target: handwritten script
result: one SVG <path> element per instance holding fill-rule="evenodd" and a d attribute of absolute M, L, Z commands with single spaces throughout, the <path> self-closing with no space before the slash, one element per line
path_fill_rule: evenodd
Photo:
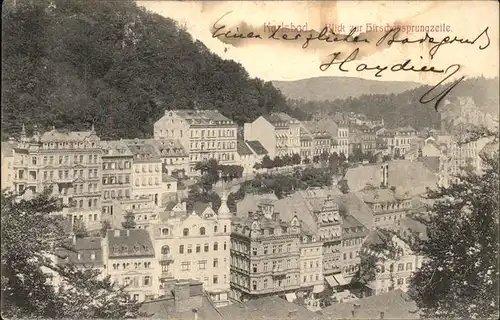
<path fill-rule="evenodd" d="M 353 27 L 347 35 L 337 34 L 326 26 L 314 36 L 312 32 L 301 32 L 287 33 L 279 26 L 269 35 L 262 35 L 255 31 L 245 32 L 240 32 L 239 27 L 234 31 L 226 27 L 221 21 L 229 12 L 219 18 L 213 25 L 212 38 L 223 38 L 232 40 L 245 39 L 287 41 L 294 41 L 302 43 L 302 48 L 306 49 L 314 41 L 326 43 L 348 43 L 355 48 L 343 59 L 343 52 L 337 51 L 330 54 L 328 62 L 323 63 L 318 67 L 322 71 L 326 71 L 332 67 L 336 67 L 340 72 L 354 72 L 373 71 L 375 77 L 383 77 L 384 73 L 391 72 L 437 73 L 444 75 L 443 79 L 426 92 L 419 100 L 423 105 L 434 101 L 434 107 L 437 112 L 440 102 L 466 77 L 461 76 L 449 84 L 442 84 L 459 72 L 461 66 L 453 63 L 444 68 L 420 64 L 416 67 L 413 60 L 409 59 L 390 65 L 382 65 L 370 66 L 364 63 L 354 63 L 360 51 L 360 47 L 356 47 L 357 44 L 370 44 L 377 47 L 384 45 L 390 47 L 397 44 L 403 45 L 422 44 L 431 45 L 428 54 L 432 61 L 441 47 L 449 44 L 478 45 L 478 50 L 484 50 L 490 46 L 490 38 L 488 34 L 489 27 L 487 27 L 473 39 L 446 36 L 442 38 L 436 38 L 426 33 L 423 38 L 411 39 L 402 35 L 401 29 L 396 27 L 389 30 L 374 42 L 360 35 L 355 35 L 357 29 Z M 424 59 L 420 55 L 420 60 Z"/>

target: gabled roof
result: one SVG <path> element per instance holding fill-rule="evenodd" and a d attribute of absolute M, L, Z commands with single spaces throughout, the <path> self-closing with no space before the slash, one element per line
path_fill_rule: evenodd
<path fill-rule="evenodd" d="M 253 152 L 244 140 L 242 140 L 238 139 L 237 144 L 237 151 L 239 155 L 252 155 L 253 153 Z"/>
<path fill-rule="evenodd" d="M 102 156 L 104 157 L 109 156 L 109 157 L 116 156 L 133 156 L 132 152 L 124 142 L 119 140 L 110 140 L 106 141 L 100 141 L 100 145 L 103 151 L 104 152 Z"/>
<path fill-rule="evenodd" d="M 407 294 L 400 289 L 385 293 L 360 299 L 355 301 L 338 304 L 334 304 L 321 310 L 320 313 L 331 319 L 380 319 L 382 311 L 385 319 L 420 319 L 419 312 L 415 302 L 410 299 Z"/>
<path fill-rule="evenodd" d="M 276 113 L 273 113 L 266 115 L 261 116 L 273 125 L 278 127 L 282 126 L 287 126 L 291 124 L 292 123 L 298 123 L 298 120 L 292 117 L 285 113 L 280 112 Z"/>
<path fill-rule="evenodd" d="M 64 259 L 58 258 L 58 264 L 63 264 L 70 263 L 76 265 L 88 265 L 99 266 L 103 265 L 103 260 L 101 242 L 101 237 L 86 237 L 82 238 L 76 238 L 74 245 L 71 239 L 64 242 L 66 246 L 73 249 L 74 251 L 69 250 L 65 249 L 61 249 L 57 250 L 60 256 L 64 256 L 68 257 Z"/>
<path fill-rule="evenodd" d="M 119 235 L 115 237 L 115 230 L 108 230 L 106 238 L 108 242 L 109 257 L 114 258 L 132 256 L 143 256 L 147 257 L 154 256 L 154 248 L 148 231 L 143 229 L 129 229 L 127 230 L 119 230 Z M 114 247 L 118 250 L 115 252 Z"/>
<path fill-rule="evenodd" d="M 287 320 L 291 319 L 298 320 L 315 320 L 326 319 L 316 313 L 308 310 L 302 306 L 287 301 L 277 296 L 271 296 L 248 301 L 243 303 L 236 303 L 219 309 L 225 320 Z"/>
<path fill-rule="evenodd" d="M 264 147 L 259 141 L 246 141 L 247 145 L 258 155 L 264 155 L 268 153 L 268 152 Z"/>
<path fill-rule="evenodd" d="M 40 142 L 68 142 L 75 141 L 80 142 L 84 141 L 93 136 L 97 138 L 95 131 L 70 131 L 66 132 L 60 131 L 54 128 L 52 130 L 44 133 L 40 136 Z"/>

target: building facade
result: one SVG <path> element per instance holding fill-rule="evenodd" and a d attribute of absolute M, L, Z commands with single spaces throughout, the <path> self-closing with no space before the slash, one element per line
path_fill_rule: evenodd
<path fill-rule="evenodd" d="M 187 212 L 185 203 L 172 203 L 165 212 L 161 222 L 153 227 L 153 231 L 155 242 L 155 249 L 159 257 L 158 261 L 160 272 L 158 276 L 162 289 L 168 288 L 170 282 L 174 279 L 195 279 L 203 282 L 203 289 L 208 292 L 216 305 L 220 306 L 229 304 L 230 257 L 231 214 L 224 199 L 218 211 L 214 211 L 210 204 L 202 203 L 195 203 L 192 213 Z"/>
<path fill-rule="evenodd" d="M 231 235 L 231 297 L 238 301 L 250 300 L 265 296 L 293 294 L 300 286 L 300 229 L 298 225 L 283 221 L 279 219 L 279 213 L 275 212 L 273 204 L 263 204 L 257 212 L 249 212 L 246 217 L 239 213 L 239 217 L 233 218 L 233 231 Z"/>
<path fill-rule="evenodd" d="M 215 110 L 166 110 L 165 115 L 154 124 L 154 135 L 155 139 L 178 139 L 184 148 L 189 154 L 189 164 L 190 168 L 188 174 L 193 175 L 197 174 L 194 169 L 197 162 L 215 159 L 222 164 L 235 164 L 237 153 L 237 125 L 232 121 Z"/>

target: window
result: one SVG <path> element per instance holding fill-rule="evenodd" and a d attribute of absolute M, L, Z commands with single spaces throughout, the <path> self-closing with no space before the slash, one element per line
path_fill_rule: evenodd
<path fill-rule="evenodd" d="M 218 244 L 216 241 L 213 245 L 213 251 L 218 251 Z"/>
<path fill-rule="evenodd" d="M 252 281 L 252 286 L 253 290 L 257 290 L 257 281 L 253 280 L 255 281 Z"/>
<path fill-rule="evenodd" d="M 406 264 L 406 271 L 413 269 L 412 268 L 412 264 L 413 263 L 409 262 L 407 263 Z"/>
<path fill-rule="evenodd" d="M 253 247 L 255 248 L 252 248 L 252 252 L 255 257 L 257 254 L 257 248 Z"/>
<path fill-rule="evenodd" d="M 268 246 L 264 246 L 264 254 L 267 254 L 268 252 Z"/>
<path fill-rule="evenodd" d="M 401 264 L 398 264 L 398 273 L 400 271 L 404 271 L 404 267 L 403 263 L 399 263 Z"/>
<path fill-rule="evenodd" d="M 180 245 L 179 248 L 179 253 L 182 254 L 184 253 L 184 245 Z"/>
<path fill-rule="evenodd" d="M 201 246 L 202 245 L 198 244 L 196 246 L 196 253 L 200 253 L 201 251 Z"/>
<path fill-rule="evenodd" d="M 214 233 L 217 233 L 218 231 L 218 227 L 216 226 L 214 226 Z"/>
<path fill-rule="evenodd" d="M 209 250 L 209 244 L 207 243 L 205 243 L 204 248 L 204 252 L 208 252 Z"/>
<path fill-rule="evenodd" d="M 200 260 L 202 261 L 198 261 L 199 270 L 204 270 L 206 269 L 207 261 L 205 260 Z"/>
<path fill-rule="evenodd" d="M 187 253 L 190 254 L 192 253 L 192 246 L 190 243 L 187 248 Z"/>
<path fill-rule="evenodd" d="M 200 230 L 200 235 L 205 235 L 206 232 L 205 227 L 201 227 Z"/>
<path fill-rule="evenodd" d="M 183 236 L 189 236 L 189 229 L 188 228 L 184 228 L 183 231 Z"/>
<path fill-rule="evenodd" d="M 213 261 L 213 267 L 216 268 L 218 267 L 218 260 L 216 257 Z"/>
<path fill-rule="evenodd" d="M 228 226 L 224 225 L 224 233 L 228 232 L 227 231 L 227 227 Z"/>
<path fill-rule="evenodd" d="M 252 263 L 252 271 L 255 273 L 257 273 L 258 267 L 256 266 L 258 265 L 254 263 L 253 265 Z"/>
<path fill-rule="evenodd" d="M 169 229 L 167 228 L 163 228 L 162 231 L 162 236 L 167 236 L 169 233 Z"/>
<path fill-rule="evenodd" d="M 190 262 L 182 262 L 181 267 L 183 272 L 184 271 L 189 271 L 190 269 Z"/>
<path fill-rule="evenodd" d="M 404 282 L 404 278 L 398 278 L 397 281 L 397 285 L 402 285 Z"/>
<path fill-rule="evenodd" d="M 213 284 L 217 284 L 218 282 L 218 277 L 219 276 L 215 275 L 213 277 Z"/>
<path fill-rule="evenodd" d="M 144 279 L 144 286 L 150 286 L 151 284 L 151 277 L 149 276 L 145 276 Z"/>

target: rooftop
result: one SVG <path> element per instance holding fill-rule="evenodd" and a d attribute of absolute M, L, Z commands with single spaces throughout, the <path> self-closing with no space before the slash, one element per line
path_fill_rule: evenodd
<path fill-rule="evenodd" d="M 218 309 L 226 320 L 292 320 L 313 320 L 326 319 L 315 313 L 308 310 L 302 306 L 289 302 L 276 296 L 272 296 L 249 301 L 242 303 L 238 303 Z"/>
<path fill-rule="evenodd" d="M 70 239 L 65 242 L 66 246 L 73 249 L 74 251 L 66 249 L 62 249 L 58 250 L 59 255 L 68 257 L 63 259 L 61 258 L 58 259 L 58 264 L 64 264 L 69 263 L 77 265 L 90 265 L 99 266 L 103 265 L 102 249 L 101 244 L 101 237 L 85 237 L 83 238 L 76 238 L 74 244 L 71 239 Z"/>
<path fill-rule="evenodd" d="M 275 126 L 287 126 L 291 123 L 298 122 L 298 120 L 292 117 L 285 113 L 272 113 L 267 115 L 263 115 L 264 118 L 268 121 Z"/>
<path fill-rule="evenodd" d="M 239 140 L 238 138 L 237 145 L 237 151 L 239 155 L 252 155 L 253 153 L 253 152 L 248 145 L 244 140 Z"/>
<path fill-rule="evenodd" d="M 143 229 L 134 229 L 120 230 L 117 229 L 113 230 L 108 230 L 106 238 L 108 242 L 109 253 L 109 257 L 112 258 L 128 256 L 132 256 L 134 257 L 139 256 L 150 257 L 154 256 L 154 248 L 148 231 Z"/>
<path fill-rule="evenodd" d="M 268 152 L 264 147 L 259 141 L 246 141 L 247 145 L 258 155 L 264 155 L 268 153 Z"/>
<path fill-rule="evenodd" d="M 385 319 L 420 319 L 419 312 L 415 302 L 410 299 L 406 293 L 399 289 L 390 292 L 361 299 L 350 302 L 345 302 L 341 304 L 334 304 L 321 310 L 321 314 L 325 315 L 327 319 L 379 319 L 382 311 Z"/>

